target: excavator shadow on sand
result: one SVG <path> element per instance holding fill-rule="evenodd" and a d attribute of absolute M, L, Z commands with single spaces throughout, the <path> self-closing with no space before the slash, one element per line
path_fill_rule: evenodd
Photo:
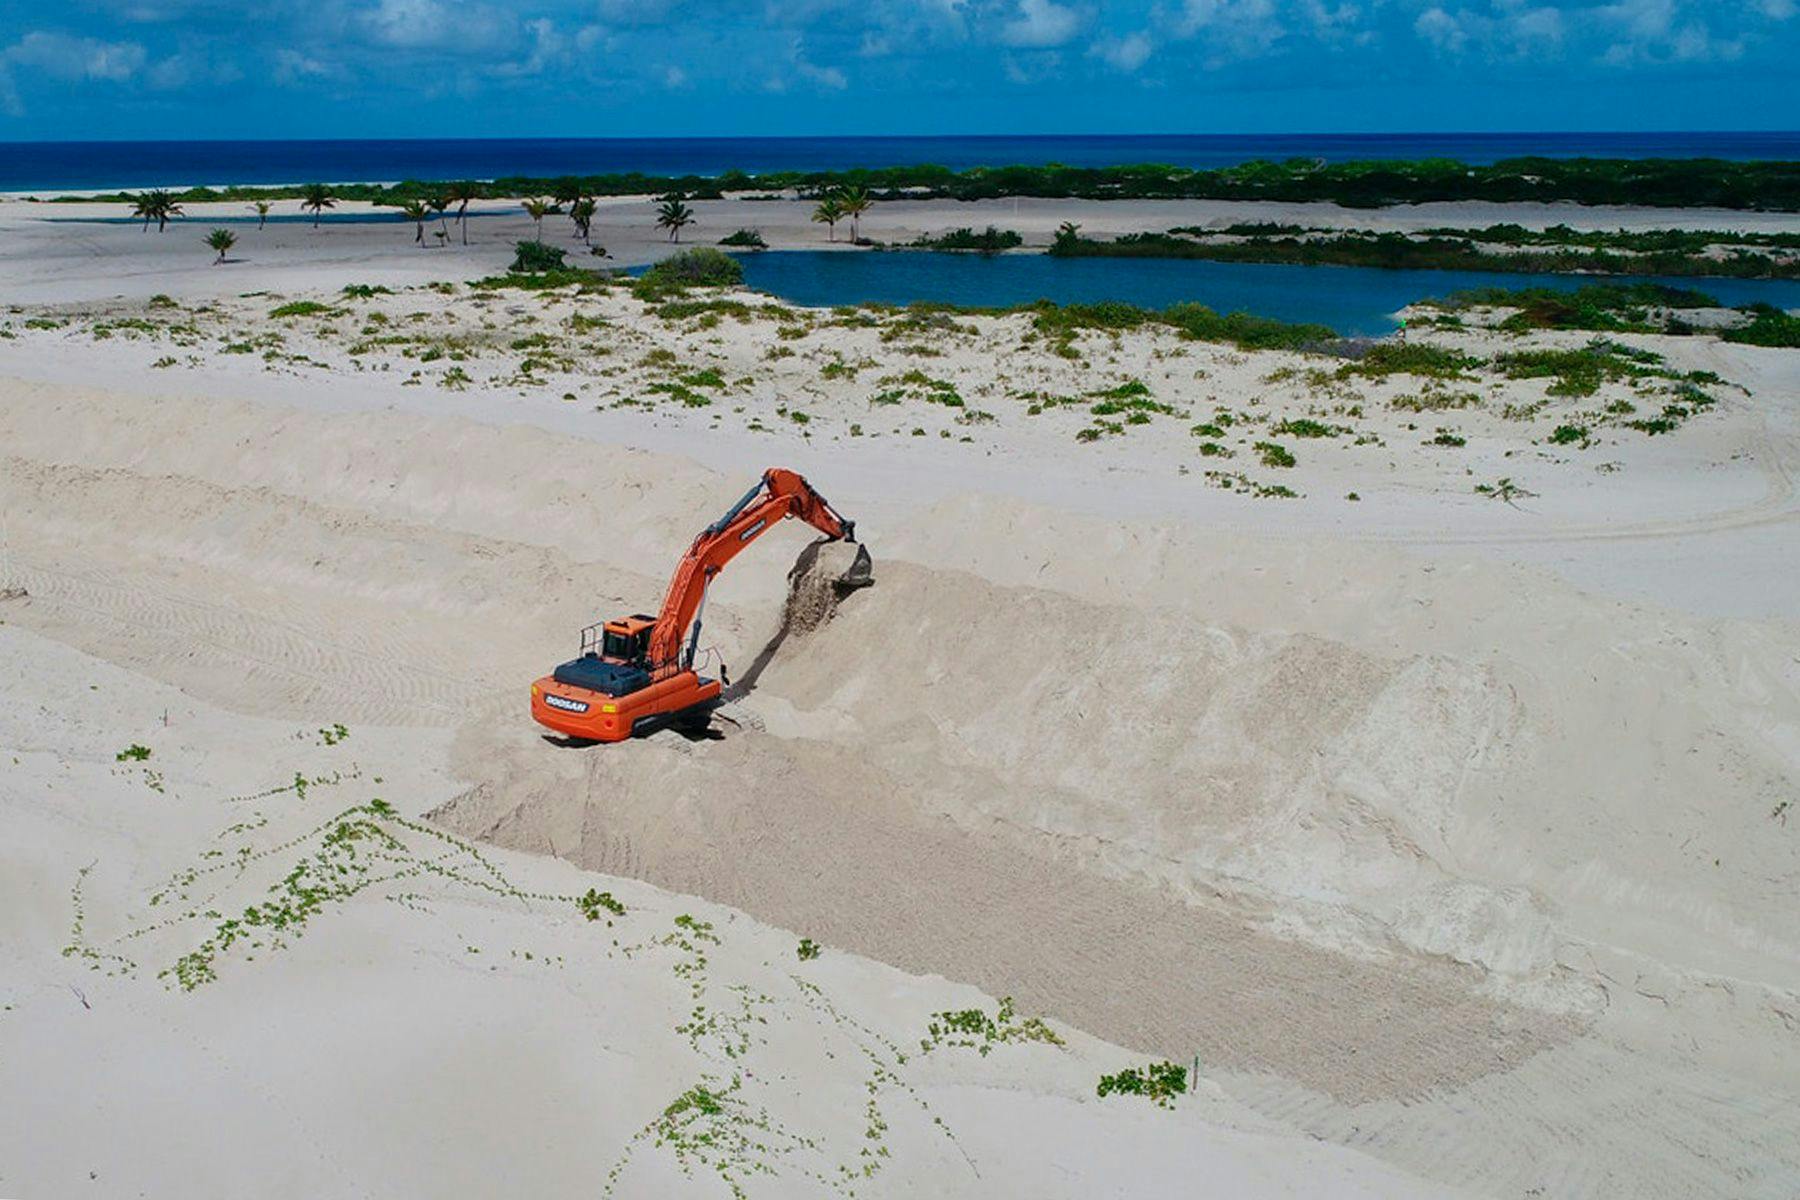
<path fill-rule="evenodd" d="M 531 717 L 560 736 L 545 739 L 567 747 L 618 741 L 670 727 L 697 741 L 722 736 L 710 726 L 714 708 L 748 694 L 790 633 L 804 633 L 824 622 L 847 592 L 873 584 L 872 561 L 865 547 L 855 542 L 854 523 L 841 517 L 803 477 L 792 471 L 773 467 L 723 516 L 701 531 L 676 567 L 658 615 L 634 614 L 583 628 L 580 654 L 531 685 Z M 775 524 L 791 516 L 807 521 L 825 536 L 804 549 L 789 574 L 789 593 L 780 628 L 736 684 L 731 684 L 721 663 L 717 678 L 701 675 L 695 664 L 707 591 L 728 562 Z"/>

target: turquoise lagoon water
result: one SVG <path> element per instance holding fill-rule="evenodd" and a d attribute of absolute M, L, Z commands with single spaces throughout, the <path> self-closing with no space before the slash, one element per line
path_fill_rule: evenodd
<path fill-rule="evenodd" d="M 1044 299 L 1063 304 L 1116 300 L 1156 309 L 1193 300 L 1222 312 L 1242 311 L 1286 321 L 1322 323 L 1345 335 L 1381 335 L 1396 328 L 1396 311 L 1419 300 L 1479 287 L 1552 287 L 1570 289 L 1598 282 L 1655 282 L 1703 291 L 1732 306 L 1760 302 L 1800 309 L 1800 281 L 1711 278 L 1620 279 L 1613 277 L 1215 262 L 1199 260 L 1058 258 L 1039 253 L 982 255 L 923 251 L 886 252 L 772 251 L 742 255 L 747 285 L 797 304 L 820 306 L 874 302 L 896 304 L 935 302 L 977 306 L 1009 306 Z"/>

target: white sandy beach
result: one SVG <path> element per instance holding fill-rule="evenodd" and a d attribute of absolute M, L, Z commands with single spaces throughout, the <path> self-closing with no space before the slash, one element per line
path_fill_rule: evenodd
<path fill-rule="evenodd" d="M 1358 374 L 1336 359 L 1185 340 L 1169 328 L 1079 332 L 1067 357 L 1026 316 L 856 319 L 732 293 L 737 309 L 660 314 L 627 292 L 474 292 L 531 227 L 522 214 L 471 221 L 472 248 L 417 249 L 402 226 L 240 228 L 239 261 L 209 266 L 202 211 L 169 232 L 42 222 L 51 205 L 0 203 L 0 751 L 6 863 L 0 874 L 1 1081 L 0 1194 L 367 1193 L 718 1195 L 900 1195 L 1791 1196 L 1800 1183 L 1796 1038 L 1800 797 L 1800 354 L 1695 336 L 1615 335 L 1656 368 L 1571 397 L 1491 365 L 1509 351 L 1585 346 L 1591 334 L 1427 328 L 1411 337 L 1483 360 L 1454 379 Z M 539 738 L 523 696 L 590 620 L 651 606 L 687 540 L 769 465 L 796 467 L 860 525 L 878 580 L 811 633 L 780 629 L 784 577 L 808 531 L 780 530 L 730 568 L 705 637 L 742 679 L 707 741 L 670 734 L 575 751 Z M 1066 218 L 1096 232 L 1290 216 L 1293 206 L 1067 205 L 879 205 L 864 231 L 883 239 L 988 222 L 1045 236 Z M 1356 222 L 1791 228 L 1791 217 L 1421 205 Z M 220 938 L 226 915 L 285 896 L 286 872 L 361 837 L 355 880 L 290 930 Z M 1005 996 L 1060 1037 L 922 1049 L 935 1012 L 997 1006 Z M 821 244 L 796 204 L 698 203 L 708 240 L 753 225 L 775 245 Z M 1101 1074 L 1162 1059 L 1200 1068 L 1194 1092 L 1166 1107 L 1094 1092 Z M 593 235 L 622 263 L 666 253 L 641 202 L 605 202 Z M 1633 429 L 1696 377 L 1709 398 L 1663 434 Z M 588 922 L 571 900 L 595 888 L 627 912 Z M 1106 395 L 1146 398 L 1107 426 Z"/>

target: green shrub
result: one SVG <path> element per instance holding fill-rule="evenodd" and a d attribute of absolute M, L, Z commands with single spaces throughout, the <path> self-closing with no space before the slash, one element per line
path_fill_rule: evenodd
<path fill-rule="evenodd" d="M 1751 319 L 1748 323 L 1725 331 L 1722 336 L 1725 341 L 1768 347 L 1800 348 L 1800 319 L 1767 303 L 1757 303 L 1740 310 L 1750 315 Z"/>
<path fill-rule="evenodd" d="M 335 315 L 338 311 L 329 305 L 309 300 L 303 300 L 281 305 L 271 311 L 270 316 L 274 318 L 283 318 L 303 316 L 322 316 Z"/>
<path fill-rule="evenodd" d="M 667 291 L 699 286 L 736 286 L 743 282 L 742 264 L 730 255 L 711 247 L 692 247 L 665 258 L 649 268 L 640 281 L 647 291 Z"/>
<path fill-rule="evenodd" d="M 1291 436 L 1299 438 L 1334 438 L 1344 433 L 1351 432 L 1346 427 L 1327 424 L 1308 418 L 1294 418 L 1281 421 L 1271 429 L 1271 433 L 1278 436 Z"/>
<path fill-rule="evenodd" d="M 515 257 L 509 269 L 514 272 L 535 273 L 565 270 L 566 252 L 559 248 L 542 244 L 536 241 L 526 240 L 517 242 L 515 248 Z"/>
<path fill-rule="evenodd" d="M 767 248 L 767 244 L 759 231 L 752 229 L 741 229 L 721 239 L 719 245 L 728 246 L 762 250 Z"/>
<path fill-rule="evenodd" d="M 610 281 L 609 275 L 573 268 L 562 268 L 537 272 L 510 271 L 506 274 L 486 277 L 475 281 L 470 286 L 476 290 L 513 289 L 531 291 L 546 291 L 575 286 L 585 293 L 605 290 Z"/>
<path fill-rule="evenodd" d="M 984 231 L 977 233 L 967 226 L 935 236 L 921 236 L 911 244 L 917 248 L 940 250 L 973 251 L 990 254 L 1017 247 L 1023 244 L 1023 237 L 1015 231 L 998 229 L 990 224 Z"/>
<path fill-rule="evenodd" d="M 1305 323 L 1295 324 L 1240 312 L 1223 315 L 1197 302 L 1174 305 L 1163 311 L 1162 319 L 1189 337 L 1200 340 L 1231 343 L 1242 349 L 1305 349 L 1336 339 L 1336 332 L 1323 325 Z"/>
<path fill-rule="evenodd" d="M 1422 343 L 1383 342 L 1371 347 L 1361 358 L 1340 368 L 1340 376 L 1360 375 L 1377 377 L 1401 373 L 1431 378 L 1460 378 L 1467 369 L 1479 365 L 1479 359 L 1453 349 Z"/>
<path fill-rule="evenodd" d="M 1253 444 L 1264 465 L 1273 468 L 1290 468 L 1296 465 L 1296 458 L 1288 449 L 1277 443 L 1264 441 Z"/>
<path fill-rule="evenodd" d="M 1587 440 L 1590 431 L 1587 426 L 1575 424 L 1564 424 L 1556 427 L 1547 440 L 1552 444 L 1563 445 L 1583 443 Z"/>

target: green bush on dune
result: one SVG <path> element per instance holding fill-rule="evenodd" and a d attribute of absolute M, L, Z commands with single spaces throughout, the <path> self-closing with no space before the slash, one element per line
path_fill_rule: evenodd
<path fill-rule="evenodd" d="M 529 272 L 534 273 L 561 270 L 565 265 L 566 251 L 531 240 L 516 242 L 515 257 L 509 269 L 515 272 Z"/>
<path fill-rule="evenodd" d="M 632 288 L 641 299 L 658 300 L 691 287 L 724 287 L 741 285 L 743 278 L 742 265 L 730 255 L 711 247 L 695 247 L 679 252 L 652 265 Z"/>

